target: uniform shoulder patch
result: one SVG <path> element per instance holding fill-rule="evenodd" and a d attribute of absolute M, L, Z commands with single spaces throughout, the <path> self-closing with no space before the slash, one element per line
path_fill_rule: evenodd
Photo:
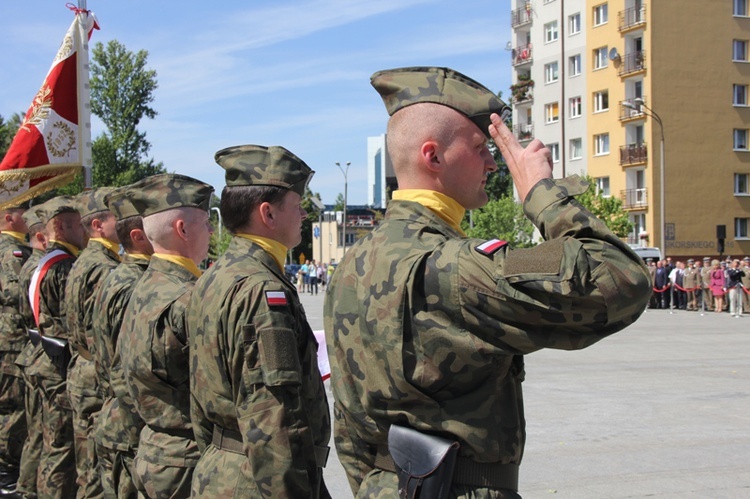
<path fill-rule="evenodd" d="M 19 258 L 23 257 L 23 251 L 19 250 L 13 250 L 13 253 L 14 257 L 18 257 Z"/>
<path fill-rule="evenodd" d="M 489 256 L 494 254 L 500 249 L 508 244 L 506 241 L 497 239 L 492 239 L 481 244 L 475 247 L 475 250 L 481 254 Z"/>
<path fill-rule="evenodd" d="M 285 291 L 266 291 L 265 294 L 268 307 L 269 306 L 284 306 L 288 305 L 288 302 Z"/>

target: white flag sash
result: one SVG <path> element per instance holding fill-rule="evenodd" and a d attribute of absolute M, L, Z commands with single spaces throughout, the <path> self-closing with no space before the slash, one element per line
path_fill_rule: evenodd
<path fill-rule="evenodd" d="M 39 311 L 41 283 L 48 270 L 57 262 L 64 259 L 73 257 L 63 250 L 56 249 L 45 255 L 41 258 L 35 271 L 32 276 L 28 292 L 29 300 L 34 316 L 35 324 L 39 327 Z"/>

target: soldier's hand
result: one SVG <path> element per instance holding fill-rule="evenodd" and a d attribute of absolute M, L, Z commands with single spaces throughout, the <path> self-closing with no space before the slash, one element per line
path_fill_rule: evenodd
<path fill-rule="evenodd" d="M 521 200 L 525 201 L 527 195 L 533 186 L 543 179 L 552 178 L 552 160 L 550 150 L 538 139 L 533 140 L 526 148 L 522 147 L 513 134 L 497 114 L 493 113 L 491 117 L 492 123 L 489 127 L 489 132 L 493 140 L 498 147 L 508 167 Z"/>

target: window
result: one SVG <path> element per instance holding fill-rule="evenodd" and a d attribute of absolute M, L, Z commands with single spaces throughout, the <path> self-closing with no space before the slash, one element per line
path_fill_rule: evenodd
<path fill-rule="evenodd" d="M 600 112 L 609 110 L 608 99 L 608 89 L 603 91 L 595 92 L 594 95 L 594 112 Z"/>
<path fill-rule="evenodd" d="M 747 0 L 734 0 L 734 4 L 733 15 L 736 16 L 748 16 L 748 9 Z"/>
<path fill-rule="evenodd" d="M 603 46 L 594 50 L 594 68 L 595 70 L 599 69 L 606 68 L 608 64 L 607 51 L 607 46 Z"/>
<path fill-rule="evenodd" d="M 734 173 L 734 195 L 750 195 L 750 188 L 748 187 L 750 183 L 750 174 L 746 173 Z"/>
<path fill-rule="evenodd" d="M 734 134 L 733 149 L 736 150 L 744 150 L 744 151 L 748 150 L 748 129 L 734 129 Z"/>
<path fill-rule="evenodd" d="M 747 97 L 748 95 L 748 85 L 734 84 L 733 87 L 733 105 L 738 106 L 748 106 L 748 101 Z"/>
<path fill-rule="evenodd" d="M 570 118 L 576 118 L 582 116 L 582 101 L 580 96 L 570 98 L 569 103 L 570 101 Z"/>
<path fill-rule="evenodd" d="M 559 145 L 558 143 L 555 143 L 551 144 L 546 145 L 549 149 L 551 153 L 551 158 L 553 163 L 558 163 L 560 160 L 560 156 Z"/>
<path fill-rule="evenodd" d="M 555 42 L 558 38 L 558 25 L 557 21 L 553 21 L 544 25 L 545 39 L 545 43 Z"/>
<path fill-rule="evenodd" d="M 546 123 L 555 123 L 559 121 L 559 107 L 557 102 L 545 105 L 545 109 Z"/>
<path fill-rule="evenodd" d="M 593 21 L 594 19 L 593 25 L 598 26 L 604 24 L 608 22 L 608 7 L 606 3 L 593 7 Z"/>
<path fill-rule="evenodd" d="M 610 197 L 609 177 L 600 177 L 596 179 L 596 185 L 597 193 L 601 193 L 603 197 Z"/>
<path fill-rule="evenodd" d="M 741 239 L 748 238 L 748 218 L 735 218 L 735 239 Z"/>
<path fill-rule="evenodd" d="M 747 62 L 747 44 L 748 44 L 747 40 L 733 40 L 733 61 L 738 61 Z"/>
<path fill-rule="evenodd" d="M 609 154 L 609 133 L 602 133 L 594 136 L 594 142 L 595 146 L 594 155 L 604 155 Z"/>
<path fill-rule="evenodd" d="M 556 62 L 544 65 L 545 73 L 545 83 L 552 83 L 557 82 L 559 77 L 558 74 L 558 63 Z"/>
<path fill-rule="evenodd" d="M 582 55 L 579 54 L 569 57 L 569 76 L 572 77 L 577 76 L 581 74 L 581 56 Z"/>
<path fill-rule="evenodd" d="M 582 138 L 570 139 L 570 159 L 573 160 L 582 159 Z"/>
<path fill-rule="evenodd" d="M 577 13 L 569 16 L 569 35 L 579 34 L 581 30 L 581 18 L 580 13 Z"/>

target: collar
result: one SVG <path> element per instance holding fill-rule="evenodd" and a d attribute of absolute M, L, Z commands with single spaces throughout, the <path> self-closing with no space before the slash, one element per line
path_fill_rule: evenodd
<path fill-rule="evenodd" d="M 151 259 L 151 255 L 147 255 L 142 253 L 127 253 L 127 255 L 134 259 L 138 259 L 148 261 L 152 260 Z"/>
<path fill-rule="evenodd" d="M 119 254 L 120 245 L 119 244 L 105 238 L 91 238 L 90 241 L 94 241 L 99 243 L 112 252 L 118 259 L 120 261 L 122 260 Z"/>
<path fill-rule="evenodd" d="M 80 253 L 82 251 L 73 245 L 62 241 L 51 239 L 50 239 L 49 243 L 54 244 L 58 244 L 66 248 L 67 249 L 69 253 L 70 253 L 77 258 Z"/>
<path fill-rule="evenodd" d="M 22 233 L 14 231 L 7 230 L 3 230 L 1 234 L 6 234 L 13 237 L 14 238 L 23 243 L 26 244 L 26 235 Z"/>
<path fill-rule="evenodd" d="M 159 258 L 176 264 L 183 267 L 193 274 L 196 278 L 200 277 L 202 273 L 198 267 L 193 260 L 187 257 L 176 255 L 158 253 L 154 253 L 151 257 Z"/>
<path fill-rule="evenodd" d="M 392 192 L 392 199 L 410 201 L 416 202 L 429 209 L 442 219 L 463 236 L 466 235 L 460 227 L 460 223 L 464 216 L 465 210 L 457 201 L 446 195 L 436 191 L 421 189 L 403 189 Z"/>
<path fill-rule="evenodd" d="M 242 233 L 237 233 L 236 236 L 245 239 L 252 241 L 258 245 L 270 255 L 271 255 L 276 262 L 280 270 L 283 272 L 284 268 L 283 262 L 285 261 L 286 255 L 288 248 L 281 243 L 275 240 L 252 234 Z"/>

